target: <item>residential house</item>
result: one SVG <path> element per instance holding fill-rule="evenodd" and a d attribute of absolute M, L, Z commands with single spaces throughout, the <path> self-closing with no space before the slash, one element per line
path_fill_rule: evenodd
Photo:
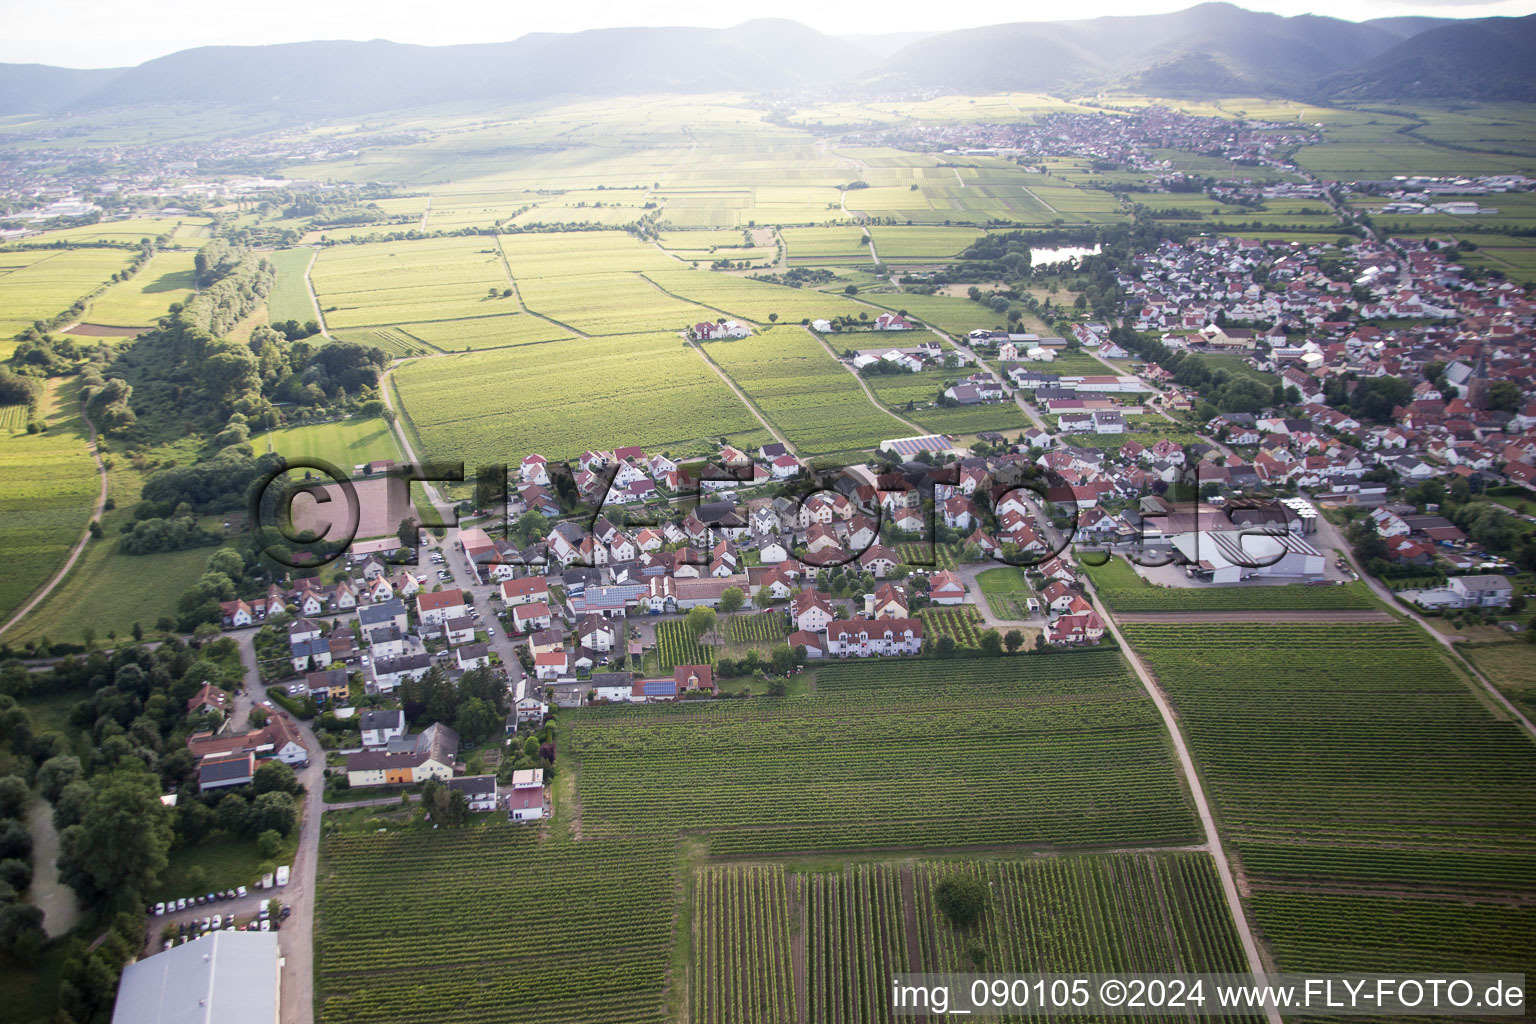
<path fill-rule="evenodd" d="M 827 629 L 827 653 L 838 657 L 882 655 L 914 655 L 920 653 L 923 639 L 923 625 L 920 619 L 904 618 L 869 619 L 856 618 L 830 623 Z"/>
<path fill-rule="evenodd" d="M 403 710 L 397 709 L 364 710 L 359 716 L 362 743 L 366 747 L 375 747 L 384 746 L 405 734 L 405 719 Z"/>

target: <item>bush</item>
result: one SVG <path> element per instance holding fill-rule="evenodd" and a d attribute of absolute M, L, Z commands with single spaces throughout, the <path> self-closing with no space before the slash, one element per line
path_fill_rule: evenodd
<path fill-rule="evenodd" d="M 984 880 L 957 875 L 950 875 L 939 882 L 935 888 L 935 903 L 954 928 L 965 928 L 972 924 L 986 911 L 990 896 L 989 888 Z"/>

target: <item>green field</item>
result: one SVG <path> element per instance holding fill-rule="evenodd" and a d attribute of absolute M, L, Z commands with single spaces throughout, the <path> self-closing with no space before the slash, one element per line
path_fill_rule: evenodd
<path fill-rule="evenodd" d="M 785 228 L 781 232 L 787 247 L 788 262 L 792 265 L 867 264 L 872 262 L 862 228 L 855 226 L 812 228 Z"/>
<path fill-rule="evenodd" d="M 87 436 L 77 403 L 78 383 L 71 381 L 51 388 L 36 417 L 47 423 L 48 431 L 35 434 L 7 431 L 0 433 L 0 476 L 7 484 L 0 502 L 0 519 L 6 524 L 0 532 L 0 546 L 6 567 L 0 586 L 0 622 L 5 619 L 60 568 L 87 525 L 99 489 L 99 478 L 87 446 Z"/>
<path fill-rule="evenodd" d="M 791 871 L 775 866 L 710 866 L 696 870 L 693 886 L 690 988 L 691 1024 L 731 1024 L 748 1020 L 891 1021 L 889 978 L 897 974 L 976 971 L 971 951 L 982 949 L 987 971 L 1030 972 L 1134 971 L 1239 972 L 1248 968 L 1210 859 L 1199 853 L 1051 857 L 1032 861 L 1004 860 L 852 864 L 840 870 Z M 953 874 L 983 880 L 990 893 L 989 907 L 975 927 L 956 930 L 937 909 L 935 887 Z M 796 1014 L 798 977 L 805 978 L 806 1015 Z"/>
<path fill-rule="evenodd" d="M 630 443 L 676 455 L 713 452 L 722 435 L 750 450 L 769 436 L 714 372 L 675 335 L 582 339 L 421 360 L 401 366 L 392 376 L 407 419 L 418 435 L 422 458 L 462 460 L 468 465 L 488 465 L 536 451 L 552 459 L 571 458 L 590 448 L 607 450 Z"/>
<path fill-rule="evenodd" d="M 123 249 L 80 249 L 0 253 L 0 338 L 8 339 L 38 321 L 51 319 L 108 281 L 112 274 L 125 268 L 131 254 Z M 0 345 L 0 356 L 8 355 L 13 347 L 8 340 Z"/>
<path fill-rule="evenodd" d="M 132 277 L 109 288 L 89 305 L 84 319 L 94 324 L 140 328 L 151 327 L 160 316 L 165 316 L 171 303 L 184 302 L 194 293 L 195 286 L 193 263 L 195 254 L 191 251 L 165 250 L 159 252 Z"/>
<path fill-rule="evenodd" d="M 780 851 L 1013 844 L 1156 844 L 1188 841 L 1196 831 L 1157 713 L 1114 650 L 959 661 L 945 664 L 943 690 L 933 688 L 934 662 L 908 659 L 829 665 L 817 670 L 816 693 L 809 696 L 583 710 L 561 716 L 576 769 L 584 838 L 674 836 L 684 830 L 706 831 L 711 853 L 757 855 Z M 708 786 L 678 787 L 679 773 L 712 780 Z M 949 754 L 935 759 L 935 742 Z"/>
<path fill-rule="evenodd" d="M 984 233 L 977 229 L 952 227 L 913 227 L 877 225 L 869 230 L 881 262 L 922 261 L 944 260 L 956 257 Z"/>
<path fill-rule="evenodd" d="M 842 316 L 857 316 L 863 307 L 840 295 L 831 295 L 809 288 L 792 288 L 730 275 L 698 270 L 684 270 L 665 272 L 649 272 L 645 276 L 668 293 L 759 324 L 767 324 L 773 315 L 781 322 L 795 323 L 815 319 L 832 319 Z"/>
<path fill-rule="evenodd" d="M 290 458 L 320 458 L 332 462 L 348 473 L 354 465 L 380 460 L 400 460 L 402 456 L 389 425 L 380 417 L 293 426 L 253 436 L 250 443 L 258 455 L 271 450 Z"/>
<path fill-rule="evenodd" d="M 1419 630 L 1403 624 L 1125 624 L 1122 633 L 1157 673 L 1177 712 L 1229 843 L 1246 875 L 1251 916 L 1282 970 L 1395 971 L 1479 968 L 1529 972 L 1536 966 L 1536 835 L 1536 791 L 1528 784 L 1536 767 L 1536 748 L 1520 727 L 1474 693 Z"/>
<path fill-rule="evenodd" d="M 1033 594 L 1022 569 L 1012 566 L 1002 566 L 986 570 L 977 575 L 977 582 L 993 616 L 1002 619 L 1022 619 L 1028 617 L 1027 601 Z"/>
<path fill-rule="evenodd" d="M 442 831 L 418 829 L 335 833 L 322 839 L 314 945 L 316 1020 L 324 1024 L 414 1024 L 428 1020 L 448 1024 L 540 1021 L 546 1024 L 652 1024 L 664 1019 L 665 991 L 674 925 L 672 851 L 658 842 L 541 840 L 539 827 L 507 824 Z M 453 941 L 425 945 L 409 939 L 425 920 L 453 921 Z"/>
<path fill-rule="evenodd" d="M 1114 557 L 1103 566 L 1083 565 L 1100 597 L 1111 610 L 1122 612 L 1312 610 L 1374 609 L 1380 605 L 1365 584 L 1358 581 L 1341 586 L 1296 584 L 1182 587 L 1160 587 L 1146 581 L 1119 557 Z"/>
<path fill-rule="evenodd" d="M 496 348 L 567 339 L 574 337 L 571 332 L 531 313 L 510 312 L 495 316 L 436 322 L 402 324 L 392 329 L 409 338 L 443 351 L 460 351 Z"/>
<path fill-rule="evenodd" d="M 912 429 L 873 405 L 852 378 L 805 329 L 782 326 L 750 338 L 704 344 L 704 351 L 725 371 L 773 424 L 804 454 L 823 454 L 874 447 L 885 438 L 907 436 Z"/>
<path fill-rule="evenodd" d="M 500 291 L 511 286 L 494 241 L 473 236 L 328 247 L 320 252 L 310 273 L 328 327 L 333 329 L 432 320 L 449 320 L 516 311 L 516 299 L 499 297 Z M 497 298 L 487 296 L 491 287 L 498 289 Z"/>
<path fill-rule="evenodd" d="M 268 314 L 271 322 L 284 322 L 291 319 L 303 324 L 316 318 L 316 312 L 305 275 L 317 252 L 308 248 L 282 250 L 269 254 L 276 271 L 274 284 L 267 297 Z"/>

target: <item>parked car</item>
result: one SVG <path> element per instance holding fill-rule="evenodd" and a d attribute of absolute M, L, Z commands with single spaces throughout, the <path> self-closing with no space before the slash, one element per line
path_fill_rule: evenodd
<path fill-rule="evenodd" d="M 286 919 L 291 915 L 291 905 L 283 904 L 280 914 L 280 919 Z"/>
<path fill-rule="evenodd" d="M 163 901 L 155 905 L 153 912 L 155 916 L 163 916 L 166 909 L 166 905 Z"/>
<path fill-rule="evenodd" d="M 246 886 L 242 885 L 237 888 L 236 893 L 239 898 L 245 898 L 249 894 Z"/>
<path fill-rule="evenodd" d="M 259 930 L 263 932 L 267 932 L 271 930 L 271 922 L 266 919 L 262 919 L 259 923 Z"/>
<path fill-rule="evenodd" d="M 211 927 L 214 929 L 221 929 L 223 922 L 223 916 L 217 914 L 212 917 L 212 923 Z"/>

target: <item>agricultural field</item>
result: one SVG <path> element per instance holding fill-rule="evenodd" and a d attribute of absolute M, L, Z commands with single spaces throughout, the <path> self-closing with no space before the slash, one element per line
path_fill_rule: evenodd
<path fill-rule="evenodd" d="M 977 575 L 977 582 L 993 616 L 999 619 L 1023 619 L 1029 616 L 1027 600 L 1034 595 L 1023 570 L 1013 566 L 1002 566 L 986 570 Z"/>
<path fill-rule="evenodd" d="M 195 252 L 188 250 L 161 250 L 132 277 L 112 286 L 89 304 L 83 319 L 93 324 L 137 328 L 148 328 L 167 312 L 172 303 L 184 302 L 195 293 L 194 268 Z"/>
<path fill-rule="evenodd" d="M 714 664 L 715 648 L 712 642 L 699 642 L 713 640 L 712 635 L 696 638 L 690 633 L 682 620 L 672 619 L 658 622 L 655 629 L 657 655 L 659 660 L 659 672 L 669 673 L 679 664 Z"/>
<path fill-rule="evenodd" d="M 61 313 L 109 281 L 112 274 L 125 268 L 131 255 L 127 250 L 107 248 L 45 251 L 0 252 L 0 340 L 0 356 L 8 355 L 13 347 L 9 339 L 40 320 L 47 320 Z"/>
<path fill-rule="evenodd" d="M 1317 585 L 1299 584 L 1212 586 L 1182 588 L 1156 586 L 1146 581 L 1117 556 L 1103 566 L 1083 565 L 1100 597 L 1111 610 L 1121 612 L 1318 610 L 1373 609 L 1380 605 L 1363 582 L 1355 582 L 1343 585 Z"/>
<path fill-rule="evenodd" d="M 961 227 L 915 227 L 878 225 L 869 229 L 878 257 L 882 263 L 905 262 L 928 262 L 953 259 L 985 233 L 977 229 Z"/>
<path fill-rule="evenodd" d="M 268 255 L 276 271 L 273 287 L 267 297 L 268 314 L 272 322 L 284 322 L 291 319 L 301 324 L 316 319 L 315 308 L 305 276 L 312 259 L 316 259 L 316 251 L 308 248 L 284 249 Z"/>
<path fill-rule="evenodd" d="M 373 461 L 398 460 L 402 457 L 389 425 L 382 417 L 352 419 L 335 422 L 292 426 L 253 436 L 250 444 L 257 454 L 273 451 L 290 458 L 321 458 L 334 464 L 349 474 L 354 466 Z"/>
<path fill-rule="evenodd" d="M 763 413 L 804 454 L 815 455 L 870 448 L 885 438 L 907 436 L 911 428 L 872 404 L 846 369 L 837 363 L 807 330 L 794 326 L 782 326 L 749 338 L 703 344 L 702 350 L 722 368 Z"/>
<path fill-rule="evenodd" d="M 516 299 L 499 295 L 512 286 L 494 240 L 470 236 L 333 246 L 322 249 L 310 273 L 328 328 L 337 329 L 423 321 L 460 319 L 516 311 Z M 487 294 L 492 287 L 498 292 L 495 298 Z"/>
<path fill-rule="evenodd" d="M 1536 965 L 1536 840 L 1529 825 L 1536 816 L 1536 791 L 1528 784 L 1536 765 L 1536 748 L 1520 727 L 1475 693 L 1424 634 L 1409 624 L 1130 624 L 1122 633 L 1156 673 L 1174 705 L 1227 837 L 1247 879 L 1251 917 L 1283 970 L 1351 971 L 1439 969 L 1476 962 L 1482 969 L 1530 972 Z"/>
<path fill-rule="evenodd" d="M 570 331 L 531 313 L 510 312 L 494 316 L 447 321 L 402 324 L 392 328 L 407 337 L 436 349 L 447 352 L 497 348 L 569 339 L 575 336 Z"/>
<path fill-rule="evenodd" d="M 0 431 L 0 475 L 7 483 L 0 501 L 0 518 L 5 524 L 0 545 L 6 567 L 0 586 L 0 623 L 61 567 L 87 525 L 99 490 L 99 477 L 88 449 L 86 430 L 78 408 L 78 383 L 70 381 L 61 385 L 54 382 L 34 417 L 48 425 L 47 431 L 27 435 L 23 418 L 17 431 Z"/>
<path fill-rule="evenodd" d="M 1189 840 L 1196 831 L 1155 710 L 1114 650 L 945 662 L 943 690 L 935 689 L 931 659 L 890 659 L 820 666 L 813 695 L 616 708 L 589 708 L 562 715 L 569 758 L 575 762 L 584 838 L 676 834 L 683 829 L 706 831 L 711 854 L 743 854 L 878 847 L 960 847 L 994 844 L 1176 843 Z M 711 778 L 710 786 L 677 788 L 678 777 Z M 941 738 L 948 756 L 935 760 L 931 746 Z M 969 796 L 961 805 L 952 796 L 962 788 Z"/>
<path fill-rule="evenodd" d="M 973 650 L 979 648 L 979 637 L 984 628 L 979 612 L 972 604 L 962 604 L 954 606 L 931 606 L 921 609 L 920 615 L 925 627 L 925 645 L 935 644 L 941 637 L 950 637 L 958 647 Z"/>
<path fill-rule="evenodd" d="M 639 273 L 613 273 L 592 275 L 520 278 L 518 287 L 526 309 L 585 334 L 612 335 L 669 330 L 678 332 L 698 322 L 716 319 L 719 315 L 715 310 L 676 298 Z"/>
<path fill-rule="evenodd" d="M 721 312 L 760 324 L 767 324 L 775 315 L 779 322 L 792 323 L 857 315 L 866 308 L 840 295 L 832 295 L 809 288 L 793 288 L 705 270 L 680 270 L 667 272 L 650 272 L 643 276 L 666 292 Z"/>
<path fill-rule="evenodd" d="M 1238 972 L 1247 966 L 1211 861 L 1201 853 L 1083 855 L 1037 859 L 855 864 L 838 871 L 820 870 L 788 873 L 775 866 L 710 866 L 695 871 L 690 996 L 693 1024 L 810 1020 L 832 1024 L 905 1020 L 891 1014 L 888 980 L 893 974 L 976 971 L 973 955 L 980 949 L 989 972 Z M 991 892 L 989 907 L 975 927 L 956 930 L 937 909 L 934 892 L 939 881 L 953 875 L 982 879 Z M 797 1005 L 796 977 L 805 977 L 805 1005 Z"/>
<path fill-rule="evenodd" d="M 673 851 L 657 842 L 576 842 L 505 822 L 452 830 L 331 831 L 322 838 L 314 944 L 316 1020 L 322 1024 L 406 1024 L 429 1020 L 445 1024 L 586 1024 L 598 1020 L 620 1024 L 655 1024 L 665 1018 L 665 988 L 676 912 L 666 894 L 674 889 Z M 416 931 L 423 920 L 452 920 L 453 940 L 439 943 L 401 942 L 402 931 Z M 537 927 L 517 926 L 536 908 Z"/>
<path fill-rule="evenodd" d="M 896 413 L 934 432 L 954 435 L 992 430 L 1010 432 L 1021 431 L 1030 426 L 1028 418 L 1013 400 L 967 406 L 946 406 L 934 404 L 944 389 L 970 370 L 934 370 L 915 373 L 877 374 L 865 378 L 866 383 L 882 403 Z"/>
<path fill-rule="evenodd" d="M 896 549 L 903 565 L 919 568 L 930 568 L 955 571 L 961 553 L 957 545 L 932 543 L 910 542 L 897 545 Z"/>
<path fill-rule="evenodd" d="M 493 464 L 536 451 L 553 460 L 571 458 L 590 448 L 608 450 L 619 444 L 637 444 L 649 451 L 688 455 L 715 451 L 721 436 L 748 450 L 771 438 L 746 408 L 696 353 L 674 335 L 643 335 L 618 338 L 592 338 L 425 359 L 402 365 L 391 376 L 403 415 L 419 440 L 418 452 L 424 459 L 462 460 L 469 466 Z"/>
<path fill-rule="evenodd" d="M 961 339 L 973 329 L 1002 329 L 1007 326 L 1005 318 L 984 305 L 965 298 L 943 295 L 926 295 L 911 293 L 866 292 L 859 295 L 862 301 L 894 311 L 905 310 L 908 315 L 942 331 L 956 339 Z"/>
<path fill-rule="evenodd" d="M 790 632 L 789 619 L 782 611 L 771 610 L 753 614 L 738 614 L 731 617 L 725 629 L 726 635 L 734 642 L 746 644 L 770 644 L 783 641 Z"/>
<path fill-rule="evenodd" d="M 76 244 L 109 244 L 123 246 L 136 246 L 146 239 L 153 240 L 163 235 L 179 235 L 182 229 L 206 228 L 210 221 L 205 218 L 134 218 L 125 220 L 116 220 L 51 231 L 26 239 L 26 243 L 31 245 L 64 242 Z"/>
<path fill-rule="evenodd" d="M 815 266 L 822 265 L 872 263 L 864 228 L 856 226 L 810 228 L 783 228 L 780 233 L 786 243 L 788 263 L 792 266 Z"/>

